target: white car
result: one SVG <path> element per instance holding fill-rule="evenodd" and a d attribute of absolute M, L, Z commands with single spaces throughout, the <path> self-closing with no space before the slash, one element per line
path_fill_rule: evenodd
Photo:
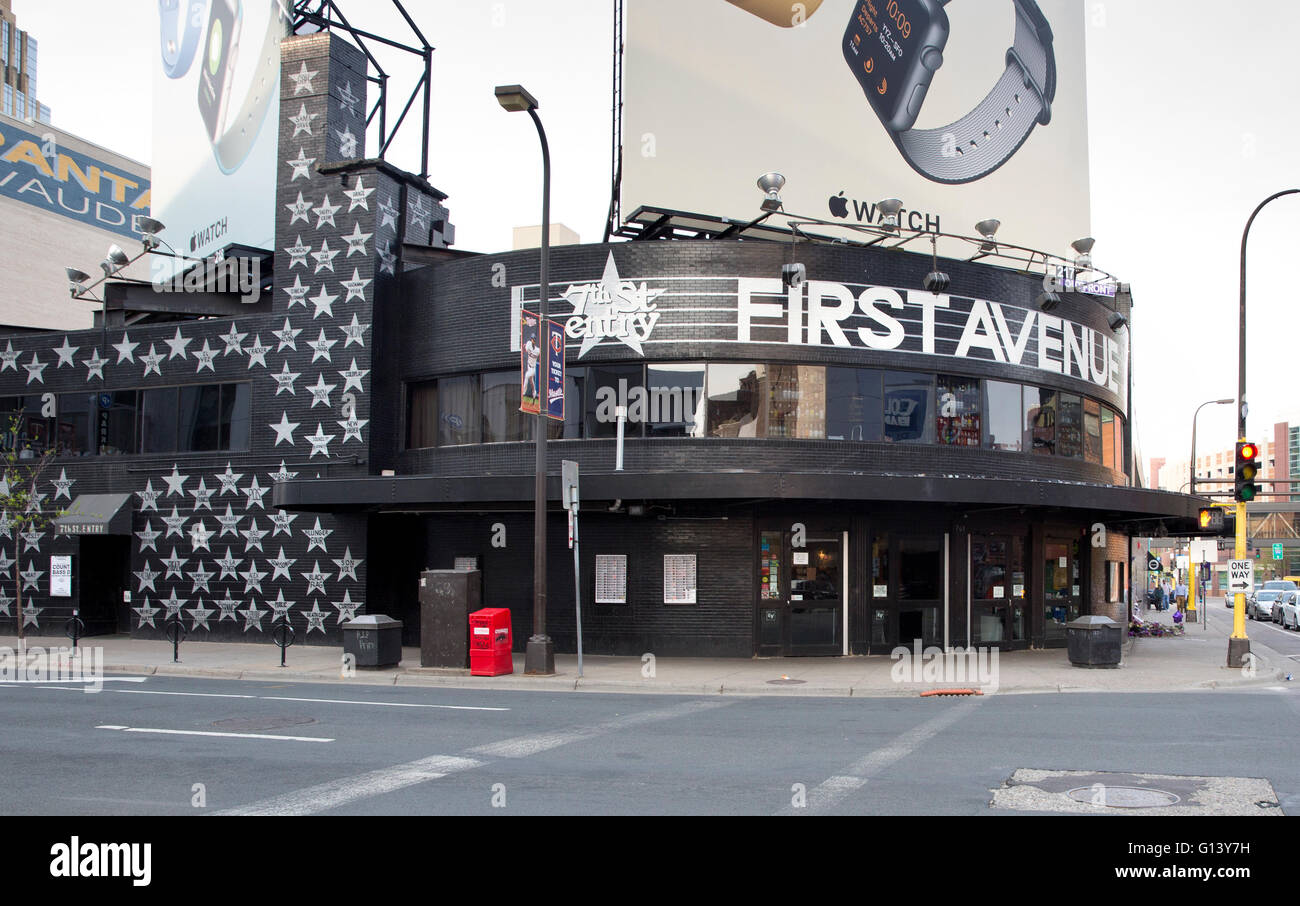
<path fill-rule="evenodd" d="M 1292 591 L 1283 593 L 1279 599 L 1280 603 L 1281 621 L 1283 628 L 1291 628 L 1300 630 L 1300 592 Z"/>

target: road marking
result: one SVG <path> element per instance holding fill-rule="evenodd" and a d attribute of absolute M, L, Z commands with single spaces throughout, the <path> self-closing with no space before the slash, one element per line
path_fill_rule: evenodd
<path fill-rule="evenodd" d="M 273 696 L 258 696 L 265 700 L 297 702 L 310 702 L 342 704 L 369 705 L 391 707 L 425 708 L 455 710 L 505 712 L 512 709 L 501 707 L 469 706 L 459 706 L 440 704 L 414 703 L 380 701 L 342 700 Z"/>
<path fill-rule="evenodd" d="M 484 762 L 461 757 L 437 755 L 415 761 L 339 779 L 235 808 L 210 813 L 225 816 L 299 816 L 331 810 L 359 800 L 388 793 L 480 766 Z"/>
<path fill-rule="evenodd" d="M 240 694 L 198 693 L 184 692 L 175 692 L 152 690 L 136 690 L 114 689 L 110 691 L 126 694 L 136 694 L 193 697 L 227 698 L 242 699 L 255 699 L 259 696 Z"/>
<path fill-rule="evenodd" d="M 294 816 L 328 811 L 369 797 L 381 795 L 484 765 L 485 761 L 470 757 L 435 755 L 424 759 L 343 778 L 232 809 L 211 813 L 218 815 Z M 464 754 L 487 755 L 509 758 L 520 758 L 573 742 L 585 740 L 608 732 L 655 721 L 678 718 L 733 704 L 740 699 L 719 699 L 693 702 L 616 718 L 575 730 L 524 736 L 470 749 Z"/>
<path fill-rule="evenodd" d="M 617 730 L 652 722 L 689 716 L 735 703 L 739 699 L 712 699 L 692 702 L 660 709 L 622 716 L 596 724 L 571 730 L 536 734 L 509 739 L 472 748 L 467 751 L 472 754 L 506 758 L 523 758 L 564 745 L 585 740 Z"/>
<path fill-rule="evenodd" d="M 776 813 L 780 815 L 808 814 L 827 809 L 867 784 L 870 778 L 908 755 L 924 743 L 966 716 L 979 705 L 981 699 L 971 699 L 963 702 L 900 735 L 887 745 L 871 752 L 808 792 L 805 807 L 787 807 Z"/>
<path fill-rule="evenodd" d="M 181 730 L 158 728 L 143 728 L 114 725 L 100 725 L 95 728 L 135 733 L 233 738 L 256 739 L 278 741 L 294 741 L 320 743 L 334 742 L 334 738 L 309 737 L 278 735 L 209 731 Z"/>

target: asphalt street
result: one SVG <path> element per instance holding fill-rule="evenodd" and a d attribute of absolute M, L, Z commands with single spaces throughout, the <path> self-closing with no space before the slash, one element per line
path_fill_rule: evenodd
<path fill-rule="evenodd" d="M 418 814 L 758 814 L 994 814 L 990 795 L 1018 770 L 1115 772 L 1265 779 L 1285 812 L 1300 813 L 1300 695 L 1294 686 L 1161 694 L 999 694 L 978 699 L 693 697 L 324 685 L 165 677 L 110 679 L 96 695 L 71 686 L 0 685 L 0 760 L 16 768 L 0 776 L 0 812 L 11 815 Z"/>

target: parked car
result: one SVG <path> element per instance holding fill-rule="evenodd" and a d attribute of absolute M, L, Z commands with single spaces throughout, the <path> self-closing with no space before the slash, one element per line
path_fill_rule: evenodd
<path fill-rule="evenodd" d="M 1283 628 L 1291 628 L 1300 630 L 1300 591 L 1292 591 L 1281 594 L 1281 621 Z"/>
<path fill-rule="evenodd" d="M 1293 591 L 1299 589 L 1295 582 L 1288 580 L 1271 580 L 1265 582 L 1263 588 L 1257 598 L 1265 591 L 1275 590 L 1280 592 Z M 1276 597 L 1271 600 L 1271 611 L 1267 613 L 1267 618 L 1276 623 L 1281 623 L 1280 601 Z"/>
<path fill-rule="evenodd" d="M 1280 590 L 1262 590 L 1248 600 L 1246 607 L 1246 617 L 1254 620 L 1272 620 L 1272 602 L 1286 592 Z"/>

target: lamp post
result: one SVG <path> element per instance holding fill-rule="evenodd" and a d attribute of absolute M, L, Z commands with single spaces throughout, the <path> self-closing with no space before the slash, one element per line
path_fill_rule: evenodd
<path fill-rule="evenodd" d="M 1196 471 L 1195 473 L 1196 451 L 1197 418 L 1201 409 L 1208 405 L 1232 404 L 1234 400 L 1229 398 L 1203 402 L 1194 412 L 1191 454 L 1189 462 L 1189 493 L 1195 494 Z"/>
<path fill-rule="evenodd" d="M 1300 194 L 1300 189 L 1289 189 L 1272 194 L 1257 205 L 1247 221 L 1242 237 L 1240 255 L 1239 342 L 1238 403 L 1238 439 L 1244 441 L 1246 437 L 1246 293 L 1247 274 L 1246 263 L 1247 243 L 1250 229 L 1256 217 L 1265 206 L 1276 199 L 1287 195 Z M 1233 632 L 1229 639 L 1228 667 L 1241 667 L 1250 651 L 1250 644 L 1245 632 L 1244 594 L 1240 592 L 1235 595 Z M 1246 559 L 1246 504 L 1238 500 L 1236 507 L 1235 559 L 1242 560 Z"/>
<path fill-rule="evenodd" d="M 533 635 L 527 641 L 525 655 L 525 675 L 551 675 L 555 674 L 553 641 L 546 633 L 547 572 L 546 455 L 547 417 L 544 403 L 536 416 L 535 427 L 536 458 L 535 463 L 534 575 Z M 533 120 L 540 139 L 543 163 L 543 198 L 539 280 L 539 328 L 544 339 L 547 335 L 549 288 L 549 245 L 550 165 L 549 148 L 544 128 L 536 112 L 539 102 L 519 84 L 495 87 L 496 98 L 503 108 L 510 112 L 527 112 Z"/>

